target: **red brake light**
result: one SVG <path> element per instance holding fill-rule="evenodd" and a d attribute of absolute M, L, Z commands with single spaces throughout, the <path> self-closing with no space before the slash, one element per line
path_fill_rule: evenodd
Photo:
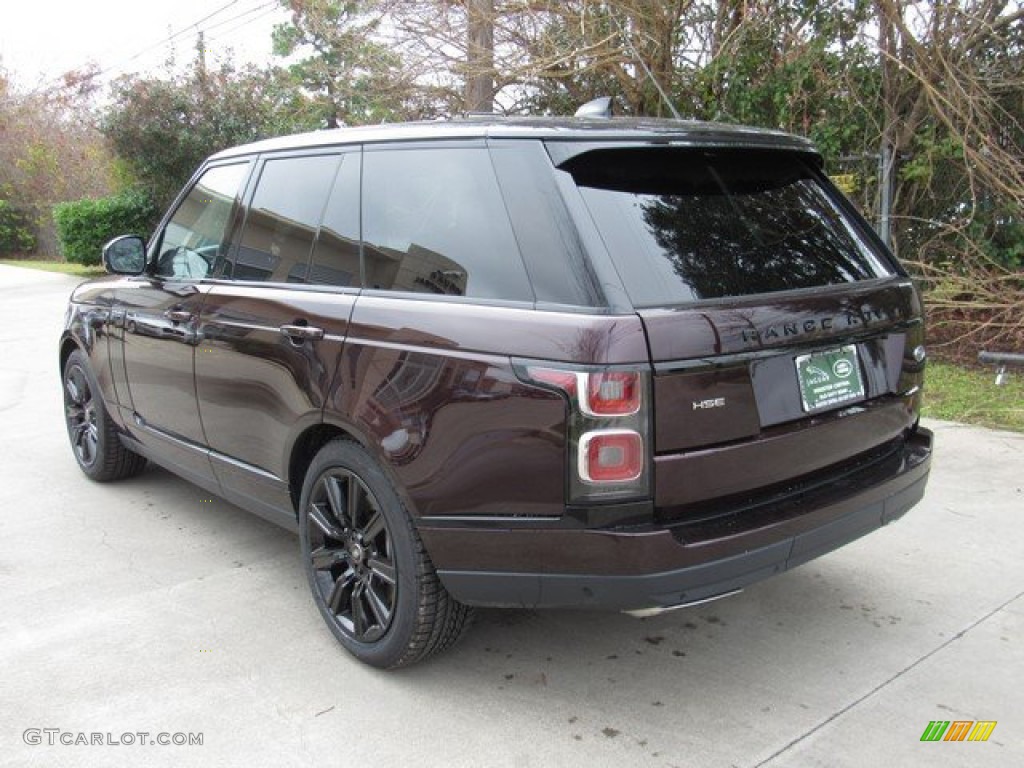
<path fill-rule="evenodd" d="M 644 456 L 642 438 L 638 433 L 630 430 L 607 430 L 598 432 L 588 432 L 581 437 L 579 451 L 579 468 L 581 479 L 591 483 L 618 482 L 633 481 L 640 477 L 643 468 Z"/>
<path fill-rule="evenodd" d="M 639 373 L 634 372 L 610 371 L 611 372 L 591 373 L 587 375 L 587 401 L 585 408 L 595 415 L 602 416 L 621 416 L 633 414 L 639 410 L 641 402 L 641 383 Z"/>
<path fill-rule="evenodd" d="M 542 361 L 512 360 L 517 379 L 526 384 L 560 392 L 565 398 L 564 434 L 568 462 L 566 502 L 570 504 L 650 498 L 653 466 L 649 443 L 651 375 L 648 367 L 642 364 L 606 366 Z"/>
<path fill-rule="evenodd" d="M 577 374 L 571 371 L 567 371 L 537 367 L 528 367 L 527 372 L 528 376 L 535 381 L 551 385 L 561 390 L 571 397 L 575 397 L 577 390 Z"/>

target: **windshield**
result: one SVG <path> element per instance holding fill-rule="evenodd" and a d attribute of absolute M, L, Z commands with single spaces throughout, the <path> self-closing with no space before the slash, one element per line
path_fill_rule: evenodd
<path fill-rule="evenodd" d="M 560 166 L 574 178 L 635 307 L 656 306 L 849 283 L 889 275 L 890 269 L 861 237 L 848 217 L 832 202 L 805 161 L 794 153 L 747 150 L 703 150 L 668 148 L 620 148 L 585 152 Z"/>

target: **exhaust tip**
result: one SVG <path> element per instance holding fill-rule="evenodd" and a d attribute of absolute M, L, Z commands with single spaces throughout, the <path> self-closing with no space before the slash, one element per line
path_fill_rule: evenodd
<path fill-rule="evenodd" d="M 737 589 L 713 596 L 697 600 L 684 602 L 669 606 L 660 606 L 649 608 L 629 610 L 622 611 L 622 613 L 629 615 L 635 618 L 647 618 L 660 615 L 683 608 L 692 607 L 707 603 L 713 602 L 723 598 L 738 594 L 744 590 Z"/>

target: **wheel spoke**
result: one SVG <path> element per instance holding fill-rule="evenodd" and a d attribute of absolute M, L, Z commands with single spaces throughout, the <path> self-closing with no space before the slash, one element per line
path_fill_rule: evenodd
<path fill-rule="evenodd" d="M 93 396 L 87 379 L 81 369 L 76 369 L 76 388 L 80 396 L 80 402 L 85 406 L 89 406 L 93 400 Z"/>
<path fill-rule="evenodd" d="M 79 368 L 74 369 L 73 379 L 77 398 L 76 402 L 84 406 L 88 406 L 92 400 L 92 395 L 88 381 L 85 377 L 84 372 Z"/>
<path fill-rule="evenodd" d="M 87 397 L 87 387 L 83 387 L 84 383 L 82 379 L 80 370 L 76 367 L 71 369 L 68 373 L 66 380 L 66 390 L 71 401 L 77 405 L 83 405 Z"/>
<path fill-rule="evenodd" d="M 81 447 L 89 430 L 90 425 L 86 422 L 83 421 L 72 425 L 72 441 L 74 446 Z"/>
<path fill-rule="evenodd" d="M 396 582 L 396 570 L 393 564 L 388 560 L 377 557 L 372 557 L 367 561 L 367 565 L 373 574 L 380 578 L 384 582 L 394 585 Z"/>
<path fill-rule="evenodd" d="M 314 570 L 329 570 L 335 565 L 347 562 L 347 550 L 343 548 L 335 548 L 322 546 L 311 553 L 312 563 Z"/>
<path fill-rule="evenodd" d="M 347 499 L 346 508 L 351 526 L 359 529 L 362 516 L 362 501 L 364 496 L 361 482 L 354 476 L 349 476 L 348 480 L 346 500 Z"/>
<path fill-rule="evenodd" d="M 311 504 L 308 513 L 309 519 L 328 537 L 339 540 L 344 538 L 345 534 L 330 518 L 330 514 L 323 504 Z"/>
<path fill-rule="evenodd" d="M 84 438 L 82 442 L 83 454 L 82 460 L 86 464 L 92 464 L 97 454 L 98 448 L 98 435 L 94 426 L 89 426 L 84 433 Z"/>
<path fill-rule="evenodd" d="M 379 510 L 373 510 L 373 514 L 364 527 L 363 534 L 365 541 L 370 542 L 374 541 L 381 532 L 385 530 L 385 522 L 383 517 Z"/>
<path fill-rule="evenodd" d="M 379 627 L 383 628 L 387 626 L 391 615 L 391 610 L 374 588 L 372 584 L 367 583 L 365 590 L 367 601 Z"/>
<path fill-rule="evenodd" d="M 98 434 L 94 425 L 84 421 L 70 425 L 71 444 L 80 462 L 85 465 L 92 465 L 98 449 Z"/>
<path fill-rule="evenodd" d="M 346 593 L 349 593 L 348 601 L 354 601 L 354 597 L 350 588 L 355 578 L 355 571 L 348 570 L 335 581 L 330 594 L 326 601 L 327 605 L 333 614 L 337 615 L 340 614 L 346 600 Z"/>
<path fill-rule="evenodd" d="M 325 487 L 327 494 L 330 510 L 336 520 L 344 527 L 347 520 L 350 526 L 352 523 L 351 510 L 347 509 L 343 500 L 343 496 L 338 477 L 332 476 L 327 476 L 324 481 Z M 351 484 L 351 476 L 347 480 Z"/>
<path fill-rule="evenodd" d="M 351 608 L 354 633 L 358 639 L 362 639 L 366 633 L 369 626 L 363 599 L 364 595 L 364 586 L 360 583 L 354 587 L 352 593 Z"/>

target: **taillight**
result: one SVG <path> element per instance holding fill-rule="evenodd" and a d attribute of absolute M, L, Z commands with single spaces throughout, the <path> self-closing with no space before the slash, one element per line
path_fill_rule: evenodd
<path fill-rule="evenodd" d="M 530 384 L 556 390 L 567 399 L 568 500 L 571 504 L 644 498 L 650 495 L 651 456 L 648 435 L 649 426 L 650 378 L 646 367 L 615 367 L 563 366 L 559 364 L 524 362 L 515 364 L 517 376 Z"/>
<path fill-rule="evenodd" d="M 623 416 L 633 414 L 639 410 L 641 401 L 641 389 L 640 374 L 636 372 L 609 371 L 587 374 L 586 398 L 580 403 L 583 410 L 591 415 L 604 416 Z"/>
<path fill-rule="evenodd" d="M 528 367 L 527 372 L 528 377 L 535 383 L 541 383 L 550 385 L 562 391 L 571 397 L 575 397 L 577 393 L 577 372 L 539 367 Z"/>
<path fill-rule="evenodd" d="M 581 479 L 589 483 L 612 483 L 631 482 L 637 480 L 643 471 L 644 463 L 643 440 L 639 433 L 629 430 L 605 430 L 584 433 L 579 442 L 578 469 Z"/>

